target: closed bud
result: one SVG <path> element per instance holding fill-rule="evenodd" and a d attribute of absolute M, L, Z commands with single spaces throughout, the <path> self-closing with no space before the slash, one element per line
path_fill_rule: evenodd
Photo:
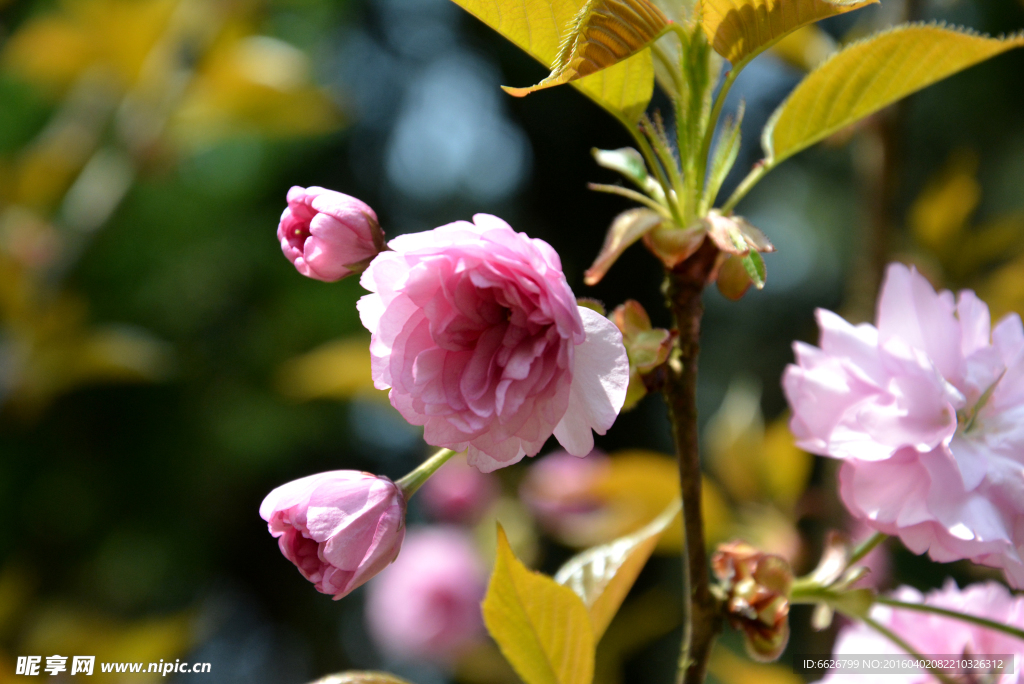
<path fill-rule="evenodd" d="M 303 188 L 297 186 L 290 189 L 287 196 L 288 206 L 283 213 L 278 228 L 278 235 L 283 253 L 302 275 L 326 282 L 337 281 L 349 275 L 362 272 L 374 257 L 385 248 L 384 236 L 373 210 L 360 200 L 338 192 L 318 187 Z"/>
<path fill-rule="evenodd" d="M 790 590 L 794 576 L 788 562 L 780 556 L 764 553 L 742 541 L 733 541 L 719 546 L 712 558 L 712 568 L 719 581 L 718 593 L 725 604 L 728 619 L 733 627 L 743 632 L 745 644 L 749 655 L 756 660 L 766 662 L 777 659 L 784 650 L 789 638 L 788 616 Z"/>
<path fill-rule="evenodd" d="M 630 378 L 624 410 L 631 408 L 648 392 L 649 379 L 644 377 L 666 362 L 671 351 L 674 337 L 670 331 L 653 327 L 648 315 L 640 303 L 634 300 L 628 300 L 612 312 L 611 318 L 622 334 L 630 365 Z"/>
<path fill-rule="evenodd" d="M 397 557 L 404 538 L 406 502 L 399 488 L 387 478 L 353 470 L 338 470 L 313 475 L 290 482 L 275 489 L 261 502 L 260 513 L 273 536 L 279 538 L 279 546 L 284 556 L 296 565 L 304 577 L 314 583 L 317 590 L 340 599 L 381 571 Z"/>

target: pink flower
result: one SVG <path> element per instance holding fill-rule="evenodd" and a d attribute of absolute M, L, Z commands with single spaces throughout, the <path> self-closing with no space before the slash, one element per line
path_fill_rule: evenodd
<path fill-rule="evenodd" d="M 484 572 L 468 534 L 456 528 L 434 527 L 410 531 L 402 556 L 367 589 L 366 617 L 370 633 L 382 651 L 394 657 L 447 661 L 484 634 L 480 604 L 485 594 Z"/>
<path fill-rule="evenodd" d="M 376 215 L 370 207 L 356 198 L 319 187 L 304 188 L 296 186 L 290 189 L 287 196 L 288 206 L 282 214 L 277 233 L 283 253 L 302 275 L 327 282 L 335 281 L 354 273 L 362 272 L 370 261 L 384 248 L 384 235 L 378 224 Z"/>
<path fill-rule="evenodd" d="M 424 426 L 424 440 L 436 446 L 468 451 L 468 462 L 486 473 L 536 454 L 552 434 L 574 455 L 585 456 L 593 447 L 592 430 L 602 435 L 612 425 L 624 401 L 630 371 L 620 332 L 609 320 L 590 309 L 578 307 L 563 274 L 558 256 L 547 243 L 516 232 L 498 217 L 478 213 L 472 223 L 460 221 L 428 231 L 395 237 L 362 275 L 361 284 L 372 293 L 359 299 L 360 320 L 371 332 L 372 375 L 377 389 L 391 389 L 390 401 L 410 423 Z"/>
<path fill-rule="evenodd" d="M 481 473 L 478 469 L 468 465 L 463 457 L 456 456 L 445 464 L 427 480 L 420 491 L 419 495 L 424 506 L 434 517 L 445 522 L 475 524 L 501 492 L 494 475 Z"/>
<path fill-rule="evenodd" d="M 352 470 L 341 470 L 322 473 L 295 480 L 273 490 L 260 505 L 260 516 L 267 521 L 272 536 L 279 537 L 280 550 L 320 592 L 334 595 L 335 600 L 340 599 L 378 573 L 397 557 L 405 534 L 405 500 L 396 485 L 386 478 Z"/>
<path fill-rule="evenodd" d="M 1024 642 L 1003 633 L 959 620 L 932 614 L 875 604 L 870 613 L 871 618 L 906 640 L 919 654 L 952 657 L 966 655 L 983 656 L 1000 654 L 1016 656 L 1015 674 L 1006 674 L 992 681 L 1001 684 L 1024 682 L 1020 667 L 1024 653 Z M 1024 597 L 1015 597 L 1003 586 L 995 582 L 975 584 L 960 590 L 952 580 L 948 580 L 943 588 L 924 595 L 912 588 L 903 586 L 893 592 L 892 597 L 903 602 L 929 605 L 972 615 L 1024 629 Z M 907 655 L 899 647 L 861 621 L 842 628 L 833 649 L 833 657 L 870 654 L 881 659 L 888 655 Z M 924 671 L 916 673 L 894 674 L 854 674 L 833 672 L 821 681 L 830 684 L 874 684 L 882 680 L 887 684 L 930 684 L 936 681 L 933 675 Z"/>
<path fill-rule="evenodd" d="M 877 327 L 866 324 L 853 326 L 831 312 L 819 310 L 820 348 L 796 343 L 797 364 L 786 369 L 783 385 L 793 411 L 791 427 L 801 449 L 844 460 L 840 473 L 840 494 L 851 513 L 874 530 L 899 536 L 907 547 L 943 563 L 964 558 L 1003 569 L 1014 587 L 1024 587 L 1024 327 L 1016 313 L 1006 316 L 991 330 L 988 307 L 970 291 L 936 293 L 919 273 L 900 264 L 890 265 L 878 304 Z"/>
<path fill-rule="evenodd" d="M 519 488 L 520 497 L 546 531 L 561 539 L 573 539 L 585 534 L 595 526 L 595 521 L 605 518 L 606 498 L 597 488 L 611 475 L 611 463 L 609 457 L 601 451 L 595 450 L 583 460 L 564 451 L 558 451 L 545 455 L 529 468 Z"/>

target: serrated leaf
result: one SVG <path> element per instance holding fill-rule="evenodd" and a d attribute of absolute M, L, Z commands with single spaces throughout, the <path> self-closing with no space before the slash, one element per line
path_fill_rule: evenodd
<path fill-rule="evenodd" d="M 647 0 L 589 0 L 574 18 L 562 42 L 557 56 L 552 65 L 550 75 L 534 86 L 525 88 L 503 87 L 506 92 L 518 98 L 535 91 L 567 83 L 598 72 L 627 58 L 644 48 L 664 31 L 669 22 L 660 9 Z"/>
<path fill-rule="evenodd" d="M 328 675 L 309 684 L 410 684 L 407 680 L 398 677 L 390 673 L 378 671 L 348 671 L 330 675 Z"/>
<path fill-rule="evenodd" d="M 656 519 L 638 531 L 609 543 L 586 550 L 569 560 L 555 575 L 555 581 L 572 589 L 588 607 L 596 641 L 602 636 L 655 548 L 662 533 L 676 518 L 681 508 L 681 501 L 677 499 Z"/>
<path fill-rule="evenodd" d="M 585 0 L 522 0 L 512 3 L 503 3 L 492 0 L 452 0 L 549 68 L 554 64 L 561 51 L 562 39 L 585 4 Z M 608 68 L 574 81 L 572 85 L 616 116 L 635 124 L 646 109 L 653 93 L 654 70 L 650 49 L 644 49 Z"/>
<path fill-rule="evenodd" d="M 592 684 L 595 656 L 595 640 L 586 606 L 573 591 L 541 573 L 530 571 L 513 554 L 503 529 L 499 524 L 495 567 L 482 607 L 485 625 L 506 658 L 526 684 Z"/>
<path fill-rule="evenodd" d="M 661 215 L 649 209 L 643 208 L 634 208 L 619 214 L 614 220 L 607 232 L 605 241 L 599 254 L 592 265 L 584 274 L 584 282 L 588 285 L 594 285 L 599 282 L 623 252 L 646 233 L 661 224 L 664 219 Z"/>
<path fill-rule="evenodd" d="M 869 115 L 900 99 L 953 74 L 1008 50 L 1024 45 L 1024 34 L 1000 39 L 934 25 L 910 24 L 897 27 L 848 46 L 806 77 L 775 112 L 764 129 L 762 140 L 767 163 L 772 166 L 852 123 Z"/>
<path fill-rule="evenodd" d="M 708 207 L 713 205 L 719 191 L 735 162 L 739 152 L 741 139 L 740 133 L 745 107 L 742 102 L 735 117 L 727 117 L 718 136 L 712 155 L 711 163 L 706 182 L 705 196 Z"/>
<path fill-rule="evenodd" d="M 731 62 L 735 68 L 745 63 L 795 30 L 823 19 L 855 10 L 880 0 L 702 0 L 702 26 L 709 41 L 717 52 Z"/>
<path fill-rule="evenodd" d="M 766 272 L 765 265 L 762 258 L 758 252 L 751 250 L 747 255 L 742 258 L 742 262 L 753 285 L 758 289 L 762 289 L 766 281 Z"/>

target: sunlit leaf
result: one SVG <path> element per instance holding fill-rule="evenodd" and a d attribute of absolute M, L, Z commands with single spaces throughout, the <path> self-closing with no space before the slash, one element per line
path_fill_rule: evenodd
<path fill-rule="evenodd" d="M 644 234 L 662 223 L 664 219 L 661 215 L 649 209 L 643 208 L 634 208 L 619 214 L 608 229 L 604 243 L 597 257 L 591 267 L 585 272 L 584 281 L 587 285 L 595 285 L 602 279 L 612 265 L 627 248 L 641 238 Z"/>
<path fill-rule="evenodd" d="M 1000 39 L 935 25 L 912 24 L 895 28 L 850 45 L 806 77 L 775 112 L 764 129 L 762 141 L 768 165 L 774 165 L 844 127 L 908 95 L 966 68 L 1006 51 L 1024 45 L 1024 34 Z"/>
<path fill-rule="evenodd" d="M 453 0 L 460 6 L 494 29 L 550 69 L 560 53 L 562 39 L 585 4 L 584 0 L 525 0 L 514 3 L 501 3 L 490 0 Z M 641 51 L 609 68 L 572 82 L 578 89 L 614 115 L 635 123 L 643 113 L 653 93 L 653 62 L 649 49 Z"/>
<path fill-rule="evenodd" d="M 406 680 L 386 672 L 376 671 L 349 671 L 340 673 L 328 675 L 309 684 L 408 684 L 410 683 Z"/>
<path fill-rule="evenodd" d="M 601 150 L 594 147 L 591 152 L 598 165 L 618 172 L 639 186 L 643 188 L 648 175 L 644 159 L 637 150 L 628 147 L 615 150 Z"/>
<path fill-rule="evenodd" d="M 669 22 L 661 11 L 647 0 L 588 0 L 573 20 L 564 38 L 550 75 L 534 86 L 524 88 L 502 87 L 509 94 L 520 97 L 539 90 L 570 82 L 605 69 L 629 57 L 645 47 L 662 33 Z"/>
<path fill-rule="evenodd" d="M 357 394 L 376 395 L 386 399 L 386 394 L 374 391 L 370 370 L 369 340 L 360 336 L 329 342 L 303 355 L 285 362 L 277 373 L 277 388 L 287 396 L 300 400 L 323 399 L 347 399 Z"/>
<path fill-rule="evenodd" d="M 486 596 L 482 605 L 485 624 L 506 657 L 526 684 L 590 684 L 593 677 L 595 646 L 593 631 L 585 604 L 572 590 L 555 582 L 552 578 L 527 569 L 514 555 L 499 524 L 496 562 Z"/>
<path fill-rule="evenodd" d="M 845 13 L 878 2 L 878 0 L 701 0 L 702 12 L 701 22 L 709 41 L 717 52 L 730 61 L 736 67 L 745 63 L 795 30 L 823 19 Z"/>
<path fill-rule="evenodd" d="M 556 582 L 569 587 L 582 598 L 590 613 L 595 639 L 599 640 L 604 633 L 656 546 L 660 535 L 672 521 L 676 520 L 682 504 L 677 500 L 652 522 L 638 531 L 607 544 L 589 549 L 571 559 L 559 569 L 554 578 Z"/>

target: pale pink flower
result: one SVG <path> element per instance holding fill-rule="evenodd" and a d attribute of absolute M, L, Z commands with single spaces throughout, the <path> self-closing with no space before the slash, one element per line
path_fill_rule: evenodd
<path fill-rule="evenodd" d="M 495 475 L 482 473 L 476 468 L 469 465 L 463 457 L 454 457 L 446 463 L 426 481 L 419 492 L 420 500 L 426 510 L 436 519 L 446 522 L 475 524 L 500 494 L 500 487 Z"/>
<path fill-rule="evenodd" d="M 272 536 L 278 537 L 281 551 L 320 592 L 334 595 L 335 600 L 340 599 L 381 571 L 398 556 L 405 533 L 404 519 L 406 506 L 402 493 L 393 482 L 386 478 L 359 471 L 341 470 L 321 473 L 292 481 L 273 490 L 260 505 L 260 516 L 267 521 Z"/>
<path fill-rule="evenodd" d="M 844 460 L 840 473 L 840 494 L 851 513 L 873 529 L 899 537 L 907 547 L 943 563 L 964 558 L 1003 569 L 1013 586 L 1024 588 L 1024 327 L 1016 314 L 1009 314 L 991 329 L 988 308 L 970 291 L 936 293 L 922 275 L 900 264 L 890 265 L 878 304 L 877 327 L 867 324 L 853 326 L 831 312 L 819 310 L 820 348 L 796 343 L 797 365 L 788 366 L 782 383 L 793 411 L 791 427 L 801 449 Z"/>
<path fill-rule="evenodd" d="M 364 270 L 367 265 L 384 247 L 384 235 L 378 224 L 376 215 L 372 209 L 360 200 L 338 192 L 318 187 L 303 188 L 295 185 L 287 194 L 288 206 L 282 214 L 277 233 L 283 253 L 302 275 L 327 282 L 334 281 Z"/>
<path fill-rule="evenodd" d="M 361 284 L 372 293 L 361 298 L 358 305 L 363 324 L 371 331 L 372 376 L 377 389 L 391 389 L 390 401 L 411 424 L 422 425 L 427 443 L 468 453 L 468 462 L 486 473 L 536 454 L 552 434 L 574 455 L 585 456 L 593 447 L 592 430 L 602 435 L 612 425 L 625 399 L 629 368 L 620 332 L 609 320 L 589 308 L 578 307 L 561 269 L 559 257 L 547 243 L 513 231 L 509 225 L 493 215 L 477 214 L 473 223 L 460 221 L 428 231 L 399 236 L 373 261 L 361 277 Z"/>
<path fill-rule="evenodd" d="M 609 457 L 596 449 L 583 459 L 574 456 L 564 451 L 556 451 L 544 456 L 529 468 L 520 485 L 519 491 L 520 497 L 544 529 L 559 538 L 571 538 L 593 526 L 596 518 L 604 517 L 606 500 L 596 488 L 609 477 L 611 464 Z"/>
<path fill-rule="evenodd" d="M 1010 684 L 1024 682 L 1020 664 L 1024 661 L 1024 642 L 1001 632 L 947 617 L 877 604 L 871 609 L 870 617 L 907 641 L 917 653 L 924 655 L 954 657 L 962 655 L 989 656 L 1000 654 L 1015 657 L 1014 674 L 1005 674 L 993 680 L 993 684 Z M 909 603 L 920 603 L 981 617 L 1018 628 L 1024 628 L 1024 597 L 1015 597 L 1002 585 L 992 581 L 968 586 L 961 591 L 950 578 L 941 590 L 934 590 L 925 595 L 910 587 L 901 587 L 891 594 L 894 599 Z M 840 632 L 833 649 L 833 658 L 858 655 L 884 660 L 886 656 L 906 656 L 905 652 L 869 626 L 859 621 L 844 627 Z M 893 674 L 859 674 L 832 672 L 821 681 L 830 684 L 874 684 L 883 681 L 887 684 L 930 684 L 937 681 L 931 673 L 922 671 L 915 673 Z"/>
<path fill-rule="evenodd" d="M 455 527 L 440 526 L 410 530 L 402 555 L 368 589 L 365 615 L 370 633 L 381 650 L 392 657 L 449 661 L 483 635 L 483 625 L 480 605 L 485 593 L 485 574 L 469 535 Z"/>

